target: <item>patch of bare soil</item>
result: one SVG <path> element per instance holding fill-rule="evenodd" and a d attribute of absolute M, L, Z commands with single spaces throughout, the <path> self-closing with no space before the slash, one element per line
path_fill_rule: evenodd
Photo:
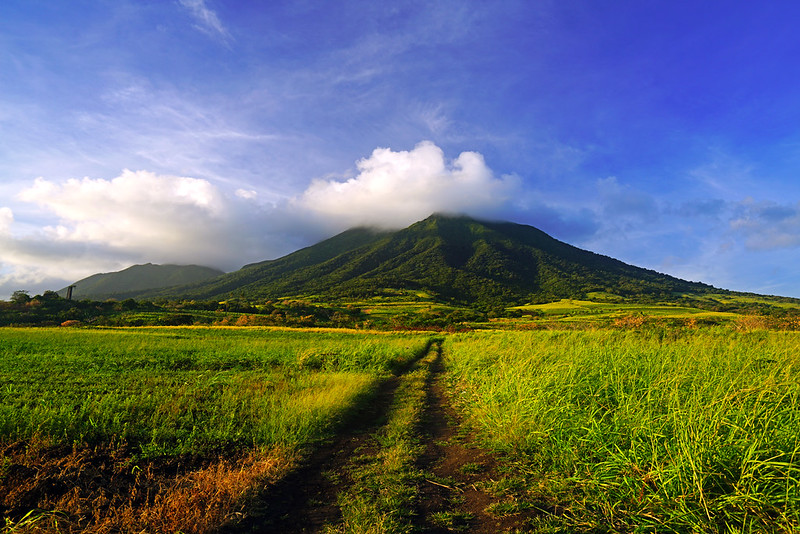
<path fill-rule="evenodd" d="M 533 510 L 513 511 L 513 504 L 503 498 L 492 495 L 486 488 L 504 476 L 499 470 L 502 464 L 496 455 L 476 444 L 473 436 L 462 432 L 459 417 L 449 403 L 441 379 L 441 362 L 437 360 L 429 389 L 428 404 L 421 428 L 426 449 L 420 459 L 420 467 L 427 475 L 419 490 L 419 512 L 422 532 L 439 533 L 463 531 L 477 534 L 511 532 L 525 532 L 527 523 L 539 514 Z"/>

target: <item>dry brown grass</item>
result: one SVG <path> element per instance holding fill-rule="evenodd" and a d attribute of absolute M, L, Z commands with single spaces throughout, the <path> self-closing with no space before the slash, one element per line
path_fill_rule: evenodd
<path fill-rule="evenodd" d="M 647 319 L 644 315 L 636 314 L 634 315 L 628 315 L 621 317 L 615 318 L 613 324 L 615 327 L 624 328 L 640 328 L 646 323 Z"/>
<path fill-rule="evenodd" d="M 257 450 L 212 458 L 175 458 L 133 463 L 128 448 L 123 444 L 93 448 L 75 448 L 55 447 L 39 439 L 24 443 L 5 444 L 0 460 L 0 509 L 7 524 L 1 532 L 50 533 L 108 533 L 112 532 L 185 533 L 208 533 L 227 522 L 235 521 L 244 515 L 248 495 L 284 475 L 294 464 L 294 456 L 280 449 Z"/>

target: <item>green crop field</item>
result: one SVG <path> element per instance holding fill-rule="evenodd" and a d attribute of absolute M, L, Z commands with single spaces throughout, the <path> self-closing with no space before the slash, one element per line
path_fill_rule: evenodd
<path fill-rule="evenodd" d="M 519 496 L 525 506 L 562 510 L 563 517 L 544 521 L 551 525 L 568 525 L 571 531 L 792 532 L 800 527 L 800 337 L 792 332 L 733 332 L 727 329 L 706 330 L 605 330 L 576 332 L 486 333 L 453 336 L 446 345 L 447 362 L 458 400 L 469 419 L 493 447 L 506 451 L 518 463 L 517 472 L 525 489 Z"/>
<path fill-rule="evenodd" d="M 533 313 L 538 317 L 566 322 L 575 322 L 588 323 L 604 321 L 608 322 L 634 314 L 639 316 L 657 320 L 662 319 L 674 319 L 689 320 L 696 319 L 714 320 L 721 322 L 733 320 L 741 316 L 733 312 L 711 311 L 686 306 L 666 305 L 650 305 L 589 301 L 570 299 L 564 299 L 559 301 L 543 304 L 514 307 L 524 315 Z"/>
<path fill-rule="evenodd" d="M 800 332 L 742 328 L 738 323 L 698 328 L 628 323 L 600 327 L 593 320 L 588 329 L 488 330 L 447 334 L 249 327 L 9 328 L 0 329 L 0 508 L 5 522 L 0 532 L 378 532 L 741 532 L 797 532 L 800 524 Z M 553 314 L 590 306 L 582 301 L 538 307 Z M 602 313 L 628 313 L 616 304 Z"/>
<path fill-rule="evenodd" d="M 397 334 L 390 335 L 325 332 L 191 327 L 99 330 L 77 329 L 4 329 L 0 338 L 0 438 L 7 453 L 0 468 L 0 480 L 8 482 L 19 469 L 10 469 L 15 462 L 24 467 L 38 448 L 44 457 L 59 449 L 110 449 L 108 455 L 122 455 L 127 469 L 152 468 L 154 459 L 235 456 L 261 451 L 261 462 L 290 465 L 302 449 L 331 435 L 352 410 L 368 402 L 382 378 L 404 367 L 423 352 L 428 341 L 425 337 Z M 4 504 L 6 513 L 21 512 L 23 506 L 42 508 L 41 503 L 25 502 L 32 495 L 17 495 L 21 502 Z M 119 528 L 120 517 L 102 519 Z M 49 503 L 57 508 L 69 503 L 63 499 Z M 12 453 L 24 445 L 24 455 Z"/>
<path fill-rule="evenodd" d="M 60 443 L 99 443 L 114 439 L 135 443 L 140 456 L 186 453 L 240 445 L 302 444 L 320 438 L 337 414 L 350 407 L 359 396 L 367 395 L 378 376 L 402 365 L 418 351 L 425 340 L 399 336 L 368 336 L 351 334 L 232 329 L 170 329 L 114 330 L 4 330 L 0 350 L 0 433 L 7 439 L 29 439 L 35 435 Z"/>

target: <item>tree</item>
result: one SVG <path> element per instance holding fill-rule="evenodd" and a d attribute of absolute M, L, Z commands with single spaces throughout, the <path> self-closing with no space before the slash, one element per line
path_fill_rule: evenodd
<path fill-rule="evenodd" d="M 18 304 L 25 304 L 31 300 L 31 296 L 27 290 L 18 290 L 14 291 L 11 297 L 11 302 Z"/>

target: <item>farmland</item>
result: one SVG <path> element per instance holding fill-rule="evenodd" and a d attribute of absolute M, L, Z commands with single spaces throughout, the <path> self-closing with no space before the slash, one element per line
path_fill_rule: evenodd
<path fill-rule="evenodd" d="M 791 532 L 800 528 L 800 333 L 727 324 L 703 327 L 636 321 L 585 321 L 585 328 L 560 328 L 557 321 L 585 303 L 564 303 L 538 311 L 549 315 L 536 330 L 515 330 L 519 318 L 497 324 L 502 327 L 454 334 L 252 327 L 4 328 L 0 337 L 0 505 L 7 532 L 606 532 Z M 633 311 L 618 307 L 602 312 L 627 317 Z"/>
<path fill-rule="evenodd" d="M 197 477 L 216 476 L 226 478 L 241 477 L 240 469 L 229 462 L 231 457 L 249 472 L 282 473 L 291 467 L 304 448 L 327 437 L 360 406 L 374 396 L 381 379 L 406 366 L 426 348 L 427 339 L 419 336 L 277 331 L 255 329 L 180 329 L 102 330 L 48 329 L 4 330 L 0 348 L 0 427 L 5 445 L 2 476 L 6 501 L 4 513 L 13 518 L 34 509 L 62 511 L 48 519 L 69 525 L 71 517 L 94 513 L 88 524 L 77 524 L 75 528 L 146 528 L 125 513 L 133 507 L 143 516 L 163 514 L 165 506 L 180 509 L 181 502 L 171 502 L 168 494 L 144 497 L 137 502 L 137 492 L 172 483 L 175 490 Z M 118 502 L 102 487 L 68 488 L 70 476 L 92 467 L 81 463 L 87 453 L 108 464 L 108 472 L 96 472 L 95 478 L 106 479 L 131 491 L 131 501 Z M 177 516 L 159 528 L 166 531 L 186 529 L 185 518 Z M 36 461 L 61 475 L 37 482 L 31 473 L 43 471 Z M 169 471 L 177 471 L 184 480 L 158 480 Z M 40 524 L 48 523 L 47 514 L 39 514 Z M 207 529 L 198 518 L 196 530 Z M 233 489 L 242 494 L 247 486 Z"/>
<path fill-rule="evenodd" d="M 523 488 L 518 505 L 563 510 L 577 531 L 605 528 L 617 531 L 666 528 L 681 532 L 716 531 L 794 531 L 800 518 L 800 444 L 797 431 L 800 426 L 800 339 L 796 333 L 760 332 L 736 333 L 719 329 L 678 331 L 601 330 L 580 332 L 494 333 L 455 337 L 448 342 L 451 379 L 464 413 L 493 447 L 507 451 L 521 462 L 516 485 Z M 561 524 L 544 518 L 543 523 Z"/>

